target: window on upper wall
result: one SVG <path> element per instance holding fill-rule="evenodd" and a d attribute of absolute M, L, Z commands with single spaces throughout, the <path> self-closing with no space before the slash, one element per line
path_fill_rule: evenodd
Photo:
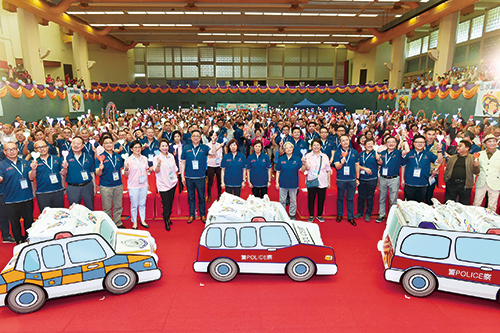
<path fill-rule="evenodd" d="M 422 53 L 424 53 L 428 52 L 429 36 L 425 36 L 424 38 L 423 36 L 422 43 Z"/>
<path fill-rule="evenodd" d="M 485 32 L 490 32 L 495 30 L 500 29 L 500 7 L 495 7 L 497 8 L 492 9 L 487 12 Z"/>
<path fill-rule="evenodd" d="M 456 35 L 456 43 L 458 44 L 467 41 L 469 36 L 470 24 L 470 20 L 462 22 L 458 25 Z"/>
<path fill-rule="evenodd" d="M 484 24 L 485 15 L 482 15 L 473 19 L 472 20 L 472 24 L 471 28 L 470 37 L 471 40 L 474 39 L 482 37 Z"/>
<path fill-rule="evenodd" d="M 429 42 L 429 49 L 432 49 L 437 47 L 438 41 L 439 30 L 434 30 L 436 31 L 431 32 Z"/>
<path fill-rule="evenodd" d="M 408 52 L 407 57 L 410 57 L 418 55 L 421 53 L 421 49 L 422 39 L 419 38 L 419 39 L 413 41 L 409 43 L 408 48 Z"/>

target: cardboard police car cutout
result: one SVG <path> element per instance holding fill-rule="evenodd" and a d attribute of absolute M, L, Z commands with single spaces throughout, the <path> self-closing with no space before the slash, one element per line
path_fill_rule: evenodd
<path fill-rule="evenodd" d="M 0 306 L 6 306 L 16 313 L 31 313 L 41 308 L 47 299 L 73 295 L 104 289 L 113 294 L 119 295 L 131 291 L 137 283 L 143 283 L 160 279 L 162 274 L 157 264 L 156 245 L 153 238 L 146 232 L 138 233 L 134 230 L 120 231 L 104 212 L 92 212 L 95 219 L 94 233 L 73 235 L 73 231 L 60 231 L 53 234 L 51 239 L 46 239 L 49 233 L 42 233 L 44 240 L 34 241 L 30 240 L 14 247 L 14 255 L 0 274 Z M 71 229 L 71 221 L 67 219 L 67 228 Z"/>
<path fill-rule="evenodd" d="M 318 225 L 312 223 L 290 220 L 280 203 L 271 202 L 267 199 L 266 204 L 271 208 L 275 208 L 277 212 L 268 212 L 285 218 L 285 221 L 266 221 L 264 217 L 255 217 L 250 220 L 253 222 L 230 222 L 226 220 L 222 222 L 214 222 L 209 218 L 206 226 L 201 235 L 197 258 L 193 266 L 195 272 L 208 272 L 214 280 L 221 282 L 228 282 L 235 278 L 238 273 L 277 274 L 286 274 L 293 280 L 299 282 L 307 281 L 315 275 L 333 275 L 337 274 L 337 268 L 334 251 L 331 247 L 323 245 Z M 246 211 L 251 210 L 249 206 L 244 203 L 238 203 L 242 207 L 247 207 Z M 218 212 L 210 211 L 208 216 L 218 216 Z M 237 208 L 233 213 L 242 216 Z M 258 202 L 254 197 L 249 201 Z M 230 198 L 226 201 L 231 201 L 235 198 Z"/>
<path fill-rule="evenodd" d="M 416 297 L 425 297 L 437 290 L 472 296 L 500 301 L 500 217 L 488 210 L 481 207 L 465 206 L 449 201 L 445 206 L 434 201 L 434 208 L 413 202 L 405 202 L 398 200 L 398 205 L 391 208 L 382 240 L 377 245 L 381 252 L 385 268 L 385 280 L 400 283 L 407 293 Z"/>

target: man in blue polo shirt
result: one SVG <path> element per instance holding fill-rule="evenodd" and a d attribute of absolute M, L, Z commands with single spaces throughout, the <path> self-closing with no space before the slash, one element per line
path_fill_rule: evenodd
<path fill-rule="evenodd" d="M 36 141 L 34 147 L 36 152 L 40 153 L 40 157 L 36 159 L 37 167 L 32 170 L 32 175 L 36 176 L 36 192 L 37 200 L 40 212 L 43 212 L 45 207 L 60 208 L 64 208 L 64 189 L 62 183 L 61 174 L 66 176 L 67 170 L 67 162 L 65 163 L 66 168 L 63 168 L 62 161 L 60 157 L 48 154 L 48 144 L 44 141 Z"/>
<path fill-rule="evenodd" d="M 133 153 L 130 150 L 130 142 L 128 142 L 127 138 L 127 134 L 124 130 L 120 130 L 118 133 L 118 138 L 119 138 L 115 144 L 114 145 L 114 152 L 120 155 L 120 156 L 123 162 L 125 160 L 123 155 L 126 154 L 129 156 Z"/>
<path fill-rule="evenodd" d="M 18 158 L 22 158 L 26 159 L 26 156 L 28 155 L 28 151 L 31 147 L 31 151 L 33 148 L 33 142 L 28 140 L 25 136 L 24 133 L 23 129 L 19 128 L 18 128 L 13 132 L 15 133 L 15 137 L 17 141 L 16 144 L 18 148 Z M 24 149 L 26 146 L 26 150 Z"/>
<path fill-rule="evenodd" d="M 301 159 L 306 155 L 309 150 L 309 146 L 304 140 L 300 139 L 302 133 L 299 127 L 294 127 L 292 130 L 292 139 L 284 142 L 291 142 L 294 146 L 293 155 Z"/>
<path fill-rule="evenodd" d="M 316 123 L 314 122 L 309 122 L 308 126 L 307 127 L 307 131 L 305 136 L 305 140 L 309 147 L 310 149 L 312 142 L 312 140 L 316 138 L 320 138 L 319 134 L 316 131 Z"/>
<path fill-rule="evenodd" d="M 162 138 L 166 139 L 169 143 L 169 145 L 173 143 L 174 142 L 173 137 L 173 133 L 171 124 L 172 123 L 168 120 L 164 122 L 162 129 L 158 136 L 158 139 Z"/>
<path fill-rule="evenodd" d="M 340 138 L 340 148 L 335 152 L 334 159 L 334 165 L 337 170 L 337 187 L 338 191 L 337 196 L 337 222 L 341 222 L 343 216 L 344 198 L 345 196 L 347 207 L 347 212 L 348 222 L 355 226 L 357 225 L 354 219 L 354 197 L 356 190 L 356 186 L 359 185 L 359 176 L 360 172 L 358 158 L 358 154 L 355 150 L 350 148 L 350 141 L 348 135 L 342 135 Z"/>
<path fill-rule="evenodd" d="M 201 138 L 201 132 L 198 130 L 193 130 L 191 134 L 192 143 L 183 147 L 181 158 L 181 173 L 182 183 L 187 187 L 190 216 L 187 222 L 191 223 L 195 220 L 196 191 L 198 195 L 198 200 L 199 210 L 202 222 L 206 223 L 206 216 L 205 181 L 207 166 L 207 159 L 210 149 L 207 145 L 200 144 Z"/>
<path fill-rule="evenodd" d="M 68 170 L 66 178 L 67 186 L 67 195 L 70 205 L 74 203 L 80 204 L 83 198 L 84 205 L 91 210 L 94 210 L 95 178 L 95 173 L 94 160 L 90 155 L 83 151 L 84 147 L 84 141 L 80 136 L 76 136 L 72 141 L 71 150 L 68 156 L 67 156 Z"/>
<path fill-rule="evenodd" d="M 57 140 L 57 144 L 59 151 L 59 156 L 61 156 L 62 151 L 70 151 L 71 149 L 71 140 L 73 132 L 72 131 L 69 127 L 67 127 L 62 130 L 62 134 L 63 138 Z"/>
<path fill-rule="evenodd" d="M 438 149 L 442 154 L 444 156 L 446 146 L 440 142 L 436 142 L 436 130 L 431 127 L 427 127 L 424 134 L 426 142 L 424 149 L 432 153 L 437 157 L 438 155 Z M 427 188 L 426 197 L 424 202 L 430 205 L 432 204 L 432 200 L 435 188 L 438 183 L 438 176 L 440 165 L 440 163 L 432 164 L 431 165 L 429 177 L 429 184 Z"/>
<path fill-rule="evenodd" d="M 403 178 L 401 182 L 404 186 L 405 199 L 409 201 L 411 200 L 424 203 L 427 192 L 427 188 L 429 184 L 429 178 L 431 167 L 431 163 L 441 163 L 443 157 L 440 144 L 438 148 L 438 156 L 429 151 L 425 150 L 426 139 L 421 135 L 416 135 L 413 139 L 414 148 L 403 158 Z"/>
<path fill-rule="evenodd" d="M 293 152 L 294 148 L 292 142 L 286 142 L 284 145 L 285 154 L 279 158 L 276 164 L 276 187 L 279 191 L 279 200 L 282 205 L 286 209 L 287 196 L 289 196 L 290 203 L 289 212 L 290 217 L 293 219 L 296 213 L 297 201 L 296 201 L 299 185 L 299 180 L 298 175 L 299 171 L 303 171 L 305 167 L 302 162 L 301 158 L 297 157 Z"/>
<path fill-rule="evenodd" d="M 374 138 L 368 138 L 365 143 L 365 148 L 366 150 L 359 154 L 360 176 L 358 191 L 358 214 L 354 218 L 356 219 L 364 217 L 366 222 L 369 222 L 371 218 L 374 201 L 374 193 L 377 186 L 378 176 L 378 164 L 376 158 L 376 153 L 373 148 L 374 146 Z M 365 201 L 366 203 L 366 213 L 365 210 Z"/>
<path fill-rule="evenodd" d="M 244 124 L 245 123 L 241 122 L 237 124 L 237 127 L 234 132 L 234 138 L 237 142 L 238 143 L 239 151 L 240 152 L 244 154 L 245 152 L 245 142 L 246 140 L 243 129 L 244 128 Z"/>
<path fill-rule="evenodd" d="M 320 139 L 322 143 L 321 150 L 321 152 L 327 155 L 329 159 L 329 163 L 332 164 L 333 162 L 333 151 L 331 143 L 328 139 L 328 129 L 325 127 L 321 127 L 320 130 Z"/>
<path fill-rule="evenodd" d="M 41 129 L 37 129 L 34 134 L 35 142 L 38 141 L 43 141 L 47 144 L 48 148 L 48 153 L 51 155 L 58 155 L 58 152 L 55 146 L 51 144 L 46 136 L 44 131 Z M 26 146 L 22 148 L 28 151 L 26 152 L 25 150 L 25 155 L 34 151 L 35 151 L 34 146 L 34 144 L 33 144 Z M 50 133 L 49 136 L 51 135 Z"/>
<path fill-rule="evenodd" d="M 402 144 L 404 148 L 403 151 L 396 149 L 398 144 L 397 140 L 394 136 L 390 136 L 385 139 L 386 150 L 376 154 L 376 159 L 380 167 L 379 192 L 379 215 L 375 222 L 380 223 L 384 221 L 386 216 L 386 202 L 388 191 L 389 193 L 390 206 L 396 205 L 400 186 L 400 169 L 403 162 L 403 157 L 408 153 L 409 149 L 407 142 L 404 140 Z"/>
<path fill-rule="evenodd" d="M 26 160 L 18 158 L 18 148 L 14 142 L 7 142 L 4 146 L 4 151 L 6 159 L 0 163 L 0 181 L 4 186 L 4 198 L 6 211 L 11 223 L 12 232 L 17 244 L 24 242 L 27 237 L 27 231 L 31 226 L 33 222 L 33 193 L 31 183 L 34 178 L 30 175 L 32 167 L 36 168 L 36 162 L 33 162 L 31 166 Z M 25 236 L 22 234 L 20 222 L 22 216 L 24 223 Z"/>
<path fill-rule="evenodd" d="M 142 155 L 146 157 L 148 160 L 148 164 L 150 168 L 153 164 L 153 159 L 155 155 L 159 153 L 159 143 L 157 139 L 155 138 L 154 134 L 154 129 L 149 127 L 146 131 L 146 140 L 144 144 L 143 145 Z"/>

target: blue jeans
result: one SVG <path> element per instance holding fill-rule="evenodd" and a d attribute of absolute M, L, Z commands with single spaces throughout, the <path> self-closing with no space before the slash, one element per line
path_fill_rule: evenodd
<path fill-rule="evenodd" d="M 350 181 L 337 181 L 337 187 L 338 191 L 337 196 L 337 216 L 343 216 L 344 200 L 344 196 L 347 204 L 347 217 L 349 220 L 354 219 L 354 197 L 356 190 L 356 180 Z"/>
<path fill-rule="evenodd" d="M 195 191 L 197 191 L 198 196 L 198 200 L 199 210 L 200 216 L 206 216 L 205 183 L 205 177 L 201 178 L 186 178 L 186 184 L 188 195 L 188 201 L 189 205 L 190 217 L 196 217 L 195 213 L 196 201 L 196 195 Z"/>

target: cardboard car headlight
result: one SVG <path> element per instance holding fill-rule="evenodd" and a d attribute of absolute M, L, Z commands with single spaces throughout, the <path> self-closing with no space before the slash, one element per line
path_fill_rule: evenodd
<path fill-rule="evenodd" d="M 35 238 L 14 247 L 14 255 L 0 274 L 0 306 L 7 306 L 13 311 L 19 313 L 30 313 L 38 310 L 44 305 L 47 299 L 79 294 L 104 289 L 113 294 L 119 295 L 131 291 L 137 283 L 143 283 L 160 279 L 162 274 L 158 264 L 154 239 L 147 231 L 128 230 L 124 232 L 117 228 L 105 213 L 96 211 L 89 216 L 84 208 L 72 206 L 70 210 L 64 210 L 47 208 L 42 215 L 46 215 L 34 223 L 29 235 Z M 89 218 L 84 220 L 85 226 L 78 223 L 78 214 L 83 211 Z M 44 225 L 57 225 L 47 229 Z M 58 216 L 64 223 L 53 217 Z M 77 234 L 83 229 L 85 233 Z"/>

